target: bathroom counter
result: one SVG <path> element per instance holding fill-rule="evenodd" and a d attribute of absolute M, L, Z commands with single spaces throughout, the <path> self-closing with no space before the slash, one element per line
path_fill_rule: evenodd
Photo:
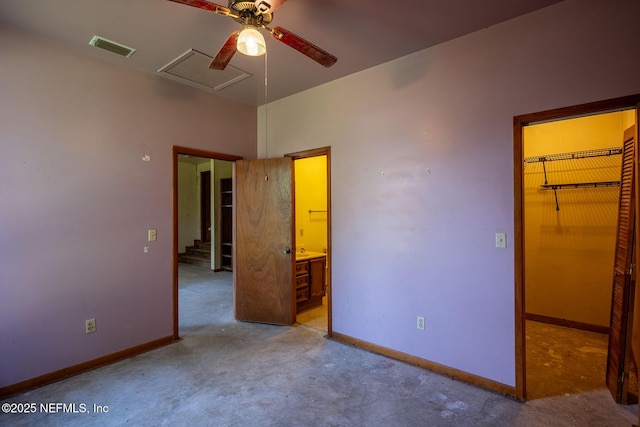
<path fill-rule="evenodd" d="M 326 257 L 325 253 L 314 252 L 310 251 L 305 251 L 307 252 L 296 252 L 296 261 L 307 260 L 313 259 L 315 258 Z"/>

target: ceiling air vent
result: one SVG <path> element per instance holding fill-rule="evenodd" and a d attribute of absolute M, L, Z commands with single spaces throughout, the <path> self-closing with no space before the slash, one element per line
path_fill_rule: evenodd
<path fill-rule="evenodd" d="M 94 36 L 89 43 L 91 45 L 111 52 L 125 57 L 129 57 L 137 50 L 126 46 L 99 36 Z"/>

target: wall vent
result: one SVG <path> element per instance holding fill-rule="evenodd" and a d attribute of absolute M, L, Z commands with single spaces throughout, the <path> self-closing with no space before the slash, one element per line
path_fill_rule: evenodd
<path fill-rule="evenodd" d="M 111 52 L 125 57 L 130 57 L 136 50 L 136 49 L 128 47 L 119 43 L 109 40 L 99 36 L 94 36 L 89 43 L 91 45 Z"/>

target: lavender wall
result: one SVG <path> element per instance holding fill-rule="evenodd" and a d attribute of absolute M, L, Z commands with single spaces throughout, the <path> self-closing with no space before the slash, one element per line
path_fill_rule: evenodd
<path fill-rule="evenodd" d="M 81 54 L 6 27 L 0 27 L 0 146 L 0 387 L 18 382 L 128 348 L 172 335 L 172 145 L 180 145 L 254 158 L 256 154 L 256 108 L 221 100 L 213 95 Z M 97 332 L 85 335 L 84 320 L 96 317 Z M 146 242 L 147 228 L 158 228 L 158 241 Z M 151 155 L 151 162 L 142 162 L 143 155 Z M 150 246 L 150 253 L 143 254 L 143 246 Z"/>
<path fill-rule="evenodd" d="M 640 2 L 633 0 L 571 0 L 281 100 L 268 105 L 268 156 L 332 145 L 333 331 L 446 365 L 511 386 L 515 384 L 513 215 L 514 211 L 512 118 L 517 115 L 627 95 L 640 92 L 640 26 Z M 265 153 L 264 107 L 258 110 L 259 153 Z M 495 232 L 507 232 L 508 249 L 495 249 Z M 416 330 L 417 315 L 426 317 L 426 331 Z"/>

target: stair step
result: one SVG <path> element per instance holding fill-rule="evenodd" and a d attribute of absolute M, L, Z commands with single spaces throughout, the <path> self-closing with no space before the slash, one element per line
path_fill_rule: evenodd
<path fill-rule="evenodd" d="M 211 258 L 211 249 L 191 247 L 187 247 L 186 249 L 186 253 L 190 255 L 192 255 Z"/>
<path fill-rule="evenodd" d="M 194 240 L 194 245 L 189 247 L 191 247 L 209 249 L 211 248 L 211 242 L 203 242 L 199 240 Z"/>
<path fill-rule="evenodd" d="M 200 266 L 207 267 L 211 267 L 211 260 L 209 256 L 209 258 L 197 256 L 186 254 L 179 254 L 179 262 L 184 263 Z"/>
<path fill-rule="evenodd" d="M 204 243 L 199 240 L 194 240 L 194 246 L 187 246 L 185 249 L 185 253 L 179 254 L 179 262 L 184 263 L 206 267 L 211 267 L 211 243 L 209 242 Z"/>

